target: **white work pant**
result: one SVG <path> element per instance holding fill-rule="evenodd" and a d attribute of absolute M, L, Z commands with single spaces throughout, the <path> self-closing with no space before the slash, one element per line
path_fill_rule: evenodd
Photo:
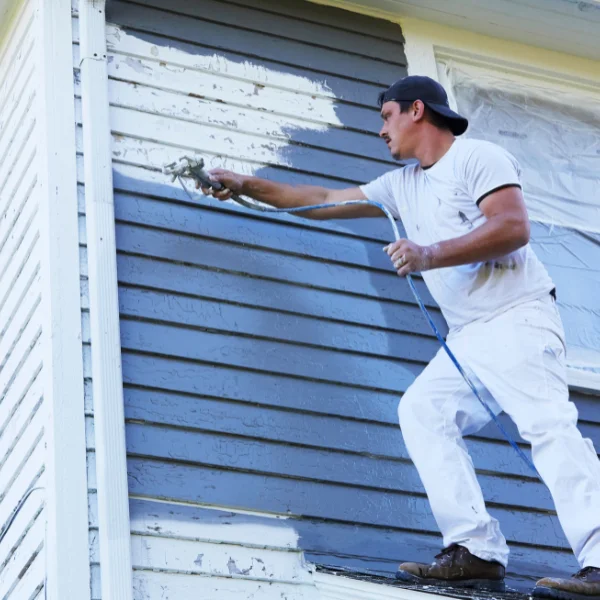
<path fill-rule="evenodd" d="M 448 345 L 486 401 L 496 414 L 504 410 L 516 424 L 522 438 L 531 443 L 533 462 L 551 493 L 561 525 L 580 565 L 600 567 L 600 463 L 590 440 L 583 438 L 576 426 L 577 412 L 575 405 L 569 401 L 566 379 L 564 334 L 560 317 L 553 299 L 549 296 L 519 305 L 485 322 L 472 323 L 448 337 Z M 423 483 L 445 547 L 455 543 L 465 546 L 475 555 L 485 560 L 495 560 L 506 565 L 509 551 L 497 521 L 488 514 L 472 462 L 461 436 L 477 432 L 491 420 L 444 350 L 438 353 L 401 399 L 398 412 L 405 444 Z"/>

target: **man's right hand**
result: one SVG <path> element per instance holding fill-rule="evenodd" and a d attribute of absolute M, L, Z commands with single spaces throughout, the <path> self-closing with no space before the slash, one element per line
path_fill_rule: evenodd
<path fill-rule="evenodd" d="M 215 197 L 216 199 L 224 201 L 230 199 L 234 193 L 239 194 L 241 193 L 245 177 L 244 175 L 239 174 L 223 169 L 213 169 L 208 172 L 212 181 L 221 183 L 224 187 L 220 190 L 216 190 L 213 188 L 208 188 L 202 187 L 202 192 L 206 195 Z M 201 187 L 199 183 L 195 183 L 197 189 Z"/>

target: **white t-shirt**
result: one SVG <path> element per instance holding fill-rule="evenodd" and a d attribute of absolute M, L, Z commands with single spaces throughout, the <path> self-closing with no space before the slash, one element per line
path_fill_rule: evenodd
<path fill-rule="evenodd" d="M 479 208 L 479 203 L 489 194 L 505 186 L 520 185 L 520 168 L 515 158 L 501 147 L 489 142 L 471 139 L 457 139 L 448 151 L 437 163 L 426 169 L 415 163 L 389 172 L 360 188 L 367 198 L 382 204 L 397 218 L 401 219 L 410 240 L 420 245 L 428 245 L 467 234 L 486 222 L 486 218 Z M 511 307 L 548 294 L 555 287 L 545 268 L 528 244 L 514 252 L 495 260 L 426 271 L 422 275 L 433 297 L 439 305 L 451 331 L 477 320 L 486 320 Z"/>

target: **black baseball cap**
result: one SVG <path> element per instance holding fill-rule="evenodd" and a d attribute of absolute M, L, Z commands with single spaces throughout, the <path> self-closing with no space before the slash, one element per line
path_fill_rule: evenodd
<path fill-rule="evenodd" d="M 430 77 L 429 76 L 407 76 L 399 80 L 378 95 L 378 104 L 380 109 L 385 102 L 392 101 L 411 101 L 420 100 L 431 110 L 445 118 L 452 133 L 458 136 L 464 133 L 468 126 L 468 120 L 450 109 L 447 94 L 442 85 Z"/>

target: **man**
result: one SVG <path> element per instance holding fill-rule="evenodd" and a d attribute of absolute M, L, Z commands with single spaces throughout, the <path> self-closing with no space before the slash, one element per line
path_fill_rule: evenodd
<path fill-rule="evenodd" d="M 583 439 L 576 426 L 577 408 L 568 400 L 564 335 L 551 279 L 529 245 L 529 222 L 520 186 L 520 169 L 515 159 L 500 147 L 485 141 L 457 139 L 468 127 L 467 119 L 450 110 L 445 90 L 428 77 L 408 76 L 393 85 L 378 98 L 383 124 L 380 134 L 395 159 L 415 159 L 419 162 L 390 172 L 363 186 L 339 191 L 310 186 L 290 186 L 220 170 L 211 171 L 212 177 L 227 188 L 221 191 L 203 190 L 222 200 L 237 192 L 280 208 L 287 208 L 368 198 L 382 204 L 403 221 L 408 237 L 385 247 L 399 276 L 419 271 L 449 324 L 447 343 L 495 412 L 504 411 L 514 420 L 522 437 L 531 443 L 534 464 L 550 490 L 562 526 L 582 568 L 570 579 L 543 579 L 536 584 L 534 596 L 561 599 L 600 598 L 600 464 L 590 442 Z M 442 348 L 400 400 L 399 419 L 406 445 L 423 483 L 446 547 L 431 565 L 407 563 L 400 565 L 397 578 L 412 583 L 502 589 L 509 550 L 496 520 L 488 513 L 462 436 L 479 431 L 490 419 Z M 374 206 L 346 206 L 302 213 L 314 219 L 381 216 Z"/>

